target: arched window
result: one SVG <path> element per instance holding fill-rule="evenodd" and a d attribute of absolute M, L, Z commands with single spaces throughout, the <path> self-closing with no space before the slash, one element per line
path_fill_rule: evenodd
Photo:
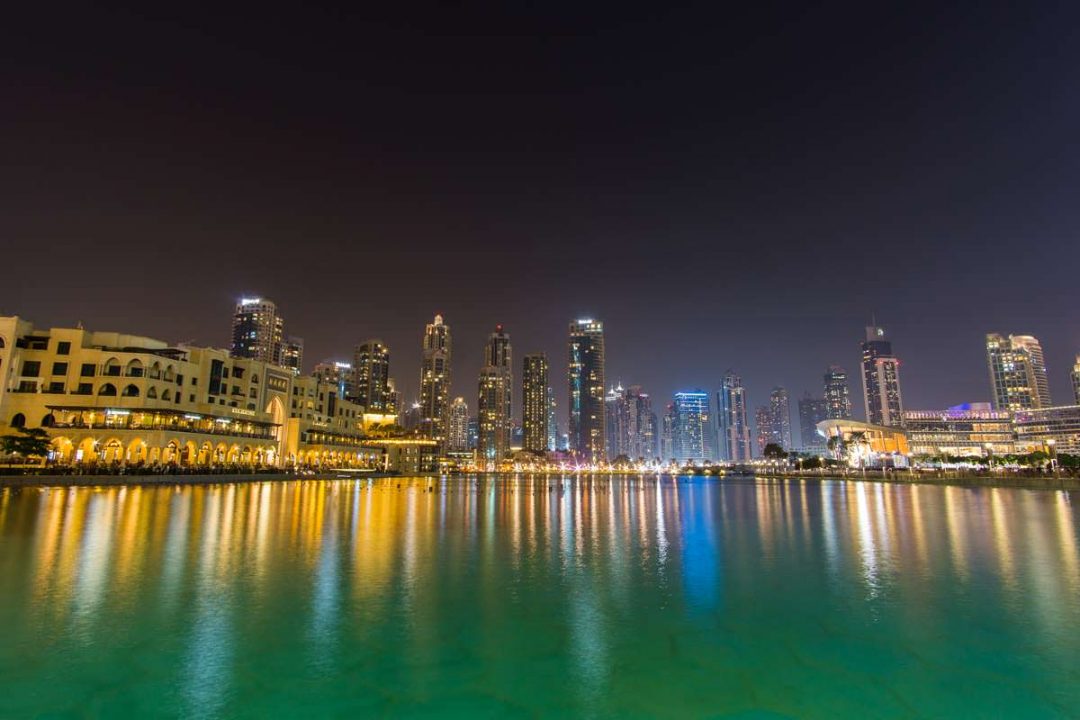
<path fill-rule="evenodd" d="M 258 384 L 259 380 L 258 376 L 256 375 L 252 375 L 251 379 L 251 383 Z M 0 347 L 3 347 L 2 343 L 1 345 L 0 343 Z"/>
<path fill-rule="evenodd" d="M 148 377 L 155 379 L 159 379 L 161 376 L 161 368 L 160 364 L 155 360 L 150 367 L 148 373 Z"/>
<path fill-rule="evenodd" d="M 26 420 L 25 419 L 25 415 L 21 413 L 16 413 L 12 418 L 10 424 L 11 428 L 21 428 L 25 427 Z"/>
<path fill-rule="evenodd" d="M 129 384 L 124 388 L 123 393 L 123 397 L 137 397 L 140 395 L 139 388 L 133 384 Z"/>
<path fill-rule="evenodd" d="M 170 382 L 174 380 L 175 376 L 174 369 L 172 365 L 168 365 L 165 369 L 164 375 L 163 379 Z"/>
<path fill-rule="evenodd" d="M 6 347 L 6 342 L 2 336 L 0 336 L 0 349 L 2 349 Z"/>
<path fill-rule="evenodd" d="M 110 358 L 103 364 L 103 375 L 112 376 L 119 376 L 121 373 L 121 367 L 119 361 L 115 358 Z"/>
<path fill-rule="evenodd" d="M 257 392 L 256 388 L 251 388 L 249 392 L 249 397 L 254 398 L 258 397 L 257 396 Z"/>
<path fill-rule="evenodd" d="M 148 388 L 147 395 L 146 397 L 149 399 L 157 399 L 158 396 L 155 388 L 151 386 L 152 387 Z"/>
<path fill-rule="evenodd" d="M 144 373 L 142 363 L 137 359 L 133 359 L 128 364 L 126 368 L 125 375 L 129 377 L 142 377 Z"/>
<path fill-rule="evenodd" d="M 161 395 L 161 399 L 164 401 L 170 401 L 171 399 L 171 395 L 170 390 L 166 389 L 162 391 Z"/>
<path fill-rule="evenodd" d="M 117 392 L 116 387 L 110 383 L 106 383 L 99 388 L 98 395 L 103 396 L 116 396 Z"/>
<path fill-rule="evenodd" d="M 41 427 L 53 427 L 55 424 L 55 418 L 53 414 L 49 413 L 44 416 L 41 422 Z"/>

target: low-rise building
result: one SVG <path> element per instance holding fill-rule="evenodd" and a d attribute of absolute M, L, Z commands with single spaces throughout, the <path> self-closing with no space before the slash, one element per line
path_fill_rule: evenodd
<path fill-rule="evenodd" d="M 1023 453 L 1038 451 L 1047 451 L 1052 448 L 1057 452 L 1073 454 L 1080 454 L 1080 406 L 1076 405 L 1060 406 L 1016 411 L 1013 415 L 1016 451 Z"/>
<path fill-rule="evenodd" d="M 904 428 L 912 453 L 916 455 L 941 456 L 983 456 L 988 454 L 1001 455 L 1012 453 L 1015 449 L 1012 415 L 1007 411 L 993 410 L 990 403 L 970 403 L 951 407 L 945 410 L 913 410 L 904 412 Z"/>

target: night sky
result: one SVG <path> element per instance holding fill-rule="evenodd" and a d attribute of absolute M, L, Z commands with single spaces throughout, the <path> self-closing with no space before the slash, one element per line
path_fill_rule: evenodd
<path fill-rule="evenodd" d="M 393 374 L 409 400 L 417 393 L 422 326 L 440 311 L 454 330 L 454 391 L 474 403 L 482 343 L 497 321 L 512 335 L 517 375 L 525 351 L 549 352 L 561 417 L 565 417 L 565 335 L 569 319 L 594 315 L 607 325 L 608 380 L 643 384 L 659 410 L 674 389 L 714 388 L 729 365 L 743 375 L 756 407 L 775 383 L 788 387 L 794 400 L 807 389 L 820 395 L 822 372 L 831 361 L 849 368 L 859 416 L 858 345 L 872 312 L 889 331 L 902 364 L 904 405 L 915 410 L 990 399 L 982 336 L 988 331 L 1035 334 L 1044 343 L 1055 402 L 1071 402 L 1067 373 L 1080 346 L 1077 270 L 1080 265 L 1080 10 L 1063 3 L 974 10 L 932 4 L 723 7 L 716 2 L 685 10 L 619 5 L 604 10 L 540 3 L 517 9 L 412 6 L 397 16 L 306 9 L 200 14 L 181 4 L 137 14 L 47 6 L 48 17 L 6 16 L 2 48 L 0 122 L 0 313 L 23 315 L 41 326 L 83 324 L 202 344 L 226 345 L 233 303 L 243 293 L 275 299 L 291 332 L 306 339 L 306 368 L 327 357 L 349 357 L 354 343 L 376 335 L 390 344 Z"/>

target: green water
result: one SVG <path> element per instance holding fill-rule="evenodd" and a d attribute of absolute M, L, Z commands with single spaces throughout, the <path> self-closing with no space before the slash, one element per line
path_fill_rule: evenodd
<path fill-rule="evenodd" d="M 526 477 L 494 479 L 316 481 L 208 486 L 0 490 L 0 717 L 738 717 L 743 718 L 1080 717 L 1080 521 L 1076 493 L 815 481 L 721 481 L 714 479 L 580 480 Z"/>

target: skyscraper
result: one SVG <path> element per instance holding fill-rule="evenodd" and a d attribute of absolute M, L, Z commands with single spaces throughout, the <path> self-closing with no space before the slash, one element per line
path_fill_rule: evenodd
<path fill-rule="evenodd" d="M 447 442 L 448 450 L 454 452 L 463 452 L 469 450 L 469 411 L 467 403 L 464 398 L 459 396 L 454 399 L 450 405 Z"/>
<path fill-rule="evenodd" d="M 676 420 L 674 403 L 669 403 L 666 407 L 662 422 L 662 426 L 660 440 L 660 454 L 662 462 L 666 463 L 675 458 L 674 440 Z"/>
<path fill-rule="evenodd" d="M 1075 404 L 1080 405 L 1080 355 L 1078 355 L 1075 362 L 1072 370 L 1070 374 L 1074 396 L 1074 400 Z"/>
<path fill-rule="evenodd" d="M 885 329 L 875 326 L 867 326 L 866 331 L 866 340 L 861 344 L 862 354 L 862 373 L 865 409 L 867 422 L 878 425 L 902 425 L 903 407 L 899 376 L 899 361 L 893 354 L 891 342 L 885 339 Z"/>
<path fill-rule="evenodd" d="M 278 346 L 275 362 L 278 365 L 291 371 L 293 375 L 298 375 L 302 374 L 303 360 L 304 342 L 302 338 L 290 336 Z"/>
<path fill-rule="evenodd" d="M 510 338 L 499 324 L 486 342 L 484 353 L 484 364 L 480 372 L 478 399 L 479 462 L 488 469 L 498 469 L 499 463 L 509 455 L 511 444 L 512 396 L 512 363 Z"/>
<path fill-rule="evenodd" d="M 558 449 L 558 429 L 556 419 L 556 403 L 554 391 L 550 384 L 546 387 L 547 409 L 547 421 L 548 425 L 547 446 L 549 450 L 554 451 Z"/>
<path fill-rule="evenodd" d="M 804 451 L 813 452 L 825 451 L 826 447 L 826 440 L 817 433 L 816 424 L 828 418 L 828 400 L 819 398 L 814 398 L 807 392 L 798 402 L 800 425 L 801 447 Z"/>
<path fill-rule="evenodd" d="M 1051 403 L 1046 368 L 1040 343 L 1035 337 L 1023 335 L 1010 335 L 1006 338 L 996 333 L 990 333 L 986 336 L 988 365 L 993 395 L 993 406 L 995 410 L 1023 410 L 1050 407 Z"/>
<path fill-rule="evenodd" d="M 353 390 L 354 372 L 351 364 L 345 362 L 330 360 L 326 360 L 316 365 L 312 372 L 313 376 L 337 387 L 338 397 L 343 398 L 351 397 Z"/>
<path fill-rule="evenodd" d="M 674 457 L 681 463 L 698 463 L 713 460 L 708 456 L 706 438 L 706 434 L 712 426 L 710 418 L 710 405 L 708 393 L 698 390 L 687 392 L 677 392 L 674 397 L 674 422 L 673 435 Z"/>
<path fill-rule="evenodd" d="M 605 398 L 606 457 L 609 461 L 613 461 L 620 456 L 629 456 L 628 412 L 626 398 L 626 390 L 620 385 L 610 389 Z"/>
<path fill-rule="evenodd" d="M 763 451 L 765 446 L 770 443 L 778 445 L 786 450 L 792 449 L 792 442 L 790 424 L 790 408 L 788 392 L 785 388 L 777 386 L 773 388 L 770 394 L 768 405 L 760 407 L 756 413 L 756 418 L 758 429 L 758 441 L 759 451 Z"/>
<path fill-rule="evenodd" d="M 233 357 L 248 358 L 276 364 L 280 363 L 281 345 L 284 339 L 284 319 L 278 315 L 276 304 L 267 298 L 241 298 L 235 308 L 232 324 L 232 340 L 230 353 Z"/>
<path fill-rule="evenodd" d="M 720 389 L 717 394 L 720 442 L 723 459 L 732 463 L 745 463 L 751 461 L 751 447 L 750 430 L 747 414 L 747 401 L 746 392 L 741 382 L 741 378 L 729 369 L 724 375 Z"/>
<path fill-rule="evenodd" d="M 392 412 L 389 400 L 389 386 L 390 352 L 380 339 L 371 339 L 354 347 L 354 377 L 353 386 L 354 398 L 357 403 L 364 406 L 367 411 L 375 413 Z"/>
<path fill-rule="evenodd" d="M 627 455 L 633 460 L 654 458 L 656 454 L 654 435 L 653 418 L 650 396 L 642 390 L 641 385 L 633 385 L 626 389 L 624 397 L 626 408 Z"/>
<path fill-rule="evenodd" d="M 451 375 L 451 356 L 452 346 L 449 326 L 444 324 L 442 315 L 436 315 L 433 323 L 426 325 L 422 346 L 421 390 L 420 394 L 421 430 L 424 436 L 441 441 L 445 439 L 447 429 Z"/>
<path fill-rule="evenodd" d="M 826 405 L 826 419 L 850 419 L 852 415 L 852 406 L 846 370 L 838 365 L 830 365 L 824 376 L 824 398 Z"/>
<path fill-rule="evenodd" d="M 604 341 L 602 323 L 588 318 L 569 323 L 569 372 L 569 410 L 570 428 L 569 437 L 570 449 L 590 462 L 596 463 L 604 461 L 606 440 L 605 419 Z"/>
<path fill-rule="evenodd" d="M 549 370 L 548 361 L 544 353 L 531 353 L 524 356 L 523 361 L 522 386 L 522 409 L 523 449 L 535 452 L 543 452 L 552 447 L 550 435 L 549 421 L 552 411 L 549 400 Z"/>

